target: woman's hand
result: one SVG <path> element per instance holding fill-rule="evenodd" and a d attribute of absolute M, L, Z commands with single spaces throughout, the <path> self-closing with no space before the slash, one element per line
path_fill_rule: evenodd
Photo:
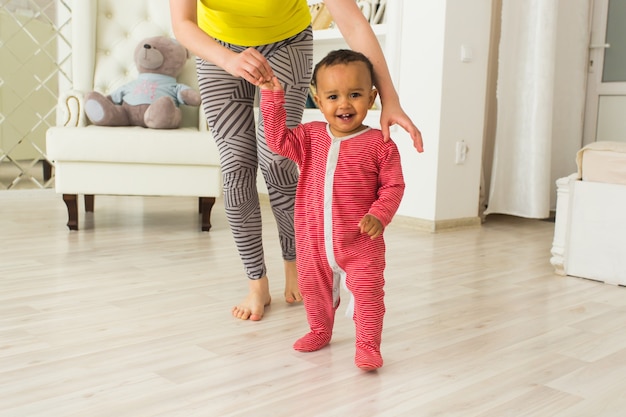
<path fill-rule="evenodd" d="M 267 60 L 260 52 L 253 48 L 249 48 L 240 53 L 232 53 L 230 58 L 224 64 L 223 68 L 233 76 L 244 78 L 247 81 L 256 86 L 266 82 L 272 82 L 273 72 Z"/>
<path fill-rule="evenodd" d="M 391 103 L 387 102 L 382 105 L 380 122 L 383 135 L 385 141 L 388 141 L 390 137 L 390 127 L 396 124 L 402 127 L 411 137 L 415 148 L 419 153 L 423 152 L 423 144 L 421 132 L 419 130 L 398 103 Z"/>

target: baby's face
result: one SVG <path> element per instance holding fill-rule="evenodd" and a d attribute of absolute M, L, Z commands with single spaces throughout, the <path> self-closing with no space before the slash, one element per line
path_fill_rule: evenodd
<path fill-rule="evenodd" d="M 365 128 L 362 123 L 366 116 L 369 108 L 373 105 L 376 94 L 367 66 L 361 62 L 352 62 L 345 64 L 340 64 L 319 68 L 317 75 L 317 82 L 315 98 L 317 104 L 329 124 L 331 132 L 335 137 L 342 137 L 356 133 Z"/>

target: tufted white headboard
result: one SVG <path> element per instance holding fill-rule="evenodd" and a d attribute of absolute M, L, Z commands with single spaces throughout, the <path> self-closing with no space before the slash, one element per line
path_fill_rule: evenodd
<path fill-rule="evenodd" d="M 118 87 L 136 78 L 138 74 L 133 58 L 135 47 L 143 38 L 161 35 L 173 37 L 171 25 L 168 0 L 81 0 L 72 2 L 72 81 L 74 89 L 85 92 L 95 90 L 107 94 Z M 197 81 L 195 69 L 195 61 L 193 57 L 188 60 L 185 69 L 177 81 L 197 89 Z M 184 118 L 183 125 L 198 125 L 198 112 L 196 108 L 191 109 L 183 106 Z"/>

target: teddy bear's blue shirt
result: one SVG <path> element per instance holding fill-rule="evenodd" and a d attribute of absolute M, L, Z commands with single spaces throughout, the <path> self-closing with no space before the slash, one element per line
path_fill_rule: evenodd
<path fill-rule="evenodd" d="M 182 91 L 191 87 L 177 82 L 176 78 L 162 74 L 146 73 L 139 73 L 137 79 L 126 84 L 111 93 L 111 98 L 114 103 L 119 104 L 123 101 L 130 105 L 150 104 L 160 97 L 167 96 L 171 97 L 177 105 L 184 104 L 181 94 Z"/>

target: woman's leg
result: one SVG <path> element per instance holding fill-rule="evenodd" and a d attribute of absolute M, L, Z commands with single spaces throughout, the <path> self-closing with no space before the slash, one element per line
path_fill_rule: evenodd
<path fill-rule="evenodd" d="M 232 234 L 249 281 L 249 294 L 239 305 L 233 308 L 233 316 L 243 319 L 258 320 L 262 318 L 265 306 L 271 302 L 263 251 L 260 205 L 256 185 L 257 163 L 256 135 L 253 108 L 255 87 L 243 80 L 232 76 L 220 68 L 204 61 L 198 60 L 197 69 L 204 110 L 212 134 L 219 149 L 223 179 L 224 205 Z"/>
<path fill-rule="evenodd" d="M 267 186 L 271 205 L 277 223 L 285 270 L 285 300 L 290 303 L 302 300 L 297 281 L 297 277 L 293 214 L 294 212 L 295 195 L 298 178 L 298 170 L 296 165 L 293 161 L 275 154 L 268 148 L 265 140 L 263 123 L 260 116 L 257 141 L 259 164 Z M 301 122 L 304 107 L 308 93 L 312 71 L 313 48 L 312 39 L 312 33 L 310 28 L 287 40 L 258 48 L 267 58 L 275 74 L 285 88 L 285 106 L 287 114 L 287 123 L 288 127 L 294 127 Z"/>

